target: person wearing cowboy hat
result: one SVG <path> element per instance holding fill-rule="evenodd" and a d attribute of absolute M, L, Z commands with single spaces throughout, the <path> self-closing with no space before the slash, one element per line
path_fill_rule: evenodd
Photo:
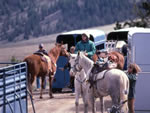
<path fill-rule="evenodd" d="M 94 44 L 95 43 L 88 39 L 90 38 L 90 34 L 84 33 L 82 35 L 82 40 L 78 42 L 75 48 L 75 53 L 77 53 L 79 51 L 84 51 L 85 52 L 85 56 L 89 57 L 88 58 L 92 59 L 92 56 L 95 54 L 96 50 L 96 49 Z"/>

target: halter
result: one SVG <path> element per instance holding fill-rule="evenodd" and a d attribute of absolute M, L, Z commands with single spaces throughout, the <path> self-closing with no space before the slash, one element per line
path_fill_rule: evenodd
<path fill-rule="evenodd" d="M 79 59 L 76 59 L 75 62 L 74 67 L 72 67 L 74 72 L 79 72 L 83 69 L 82 68 L 77 61 Z"/>

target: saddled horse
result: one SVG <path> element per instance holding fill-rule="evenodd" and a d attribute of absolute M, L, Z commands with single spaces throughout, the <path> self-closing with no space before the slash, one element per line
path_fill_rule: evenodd
<path fill-rule="evenodd" d="M 90 89 L 89 87 L 89 99 L 92 104 L 92 112 L 95 113 L 95 97 L 98 98 L 100 98 L 101 112 L 103 113 L 104 109 L 103 101 L 103 97 L 110 95 L 110 96 L 112 100 L 112 105 L 117 105 L 119 106 L 122 101 L 126 101 L 128 99 L 129 81 L 127 76 L 122 70 L 118 69 L 111 69 L 109 70 L 105 70 L 101 72 L 97 73 L 94 83 Z M 90 74 L 92 74 L 91 72 L 93 65 L 91 68 L 91 63 L 94 64 L 94 62 L 87 57 L 81 52 L 79 52 L 77 57 L 75 61 L 75 65 L 73 67 L 75 72 L 79 72 L 82 69 L 84 69 L 87 75 L 91 76 L 95 76 Z M 124 103 L 120 108 L 120 113 L 126 113 L 128 112 L 128 108 L 127 103 Z"/>
<path fill-rule="evenodd" d="M 113 52 L 108 53 L 108 60 L 109 60 L 117 64 L 116 68 L 119 69 L 121 69 L 122 70 L 124 66 L 124 58 L 123 54 L 120 53 L 116 51 L 111 51 Z M 93 60 L 95 63 L 98 59 L 98 58 L 97 54 L 94 54 L 93 56 Z"/>
<path fill-rule="evenodd" d="M 67 51 L 64 49 L 62 44 L 56 44 L 55 47 L 50 50 L 48 54 L 50 59 L 50 67 L 47 66 L 49 66 L 47 62 L 43 61 L 40 55 L 34 54 L 33 54 L 29 56 L 25 57 L 24 61 L 27 62 L 28 72 L 28 87 L 31 94 L 32 96 L 32 85 L 34 81 L 37 76 L 41 77 L 41 85 L 40 98 L 42 98 L 42 96 L 44 85 L 44 81 L 47 74 L 49 77 L 49 94 L 50 98 L 53 98 L 52 91 L 52 86 L 53 76 L 51 75 L 54 75 L 56 71 L 56 62 L 58 58 L 62 52 L 67 54 Z"/>
<path fill-rule="evenodd" d="M 75 88 L 75 101 L 76 113 L 80 112 L 79 111 L 79 102 L 80 94 L 83 100 L 84 106 L 84 113 L 87 113 L 88 111 L 88 99 L 87 101 L 88 95 L 88 90 L 89 84 L 87 84 L 86 79 L 86 74 L 84 70 L 85 69 L 77 69 L 81 71 L 79 71 L 76 73 L 73 67 L 75 65 L 75 61 L 77 57 L 77 54 L 70 54 L 69 58 L 69 62 L 71 65 L 70 75 L 73 76 L 75 76 L 75 82 L 74 80 Z M 93 65 L 92 63 L 91 65 Z"/>

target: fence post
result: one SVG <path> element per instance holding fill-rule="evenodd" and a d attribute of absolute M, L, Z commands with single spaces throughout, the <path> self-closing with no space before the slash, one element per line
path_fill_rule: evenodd
<path fill-rule="evenodd" d="M 5 80 L 5 69 L 3 72 L 3 96 L 4 94 L 3 100 L 4 104 L 3 109 L 3 113 L 6 113 L 6 89 L 5 85 L 6 87 Z"/>

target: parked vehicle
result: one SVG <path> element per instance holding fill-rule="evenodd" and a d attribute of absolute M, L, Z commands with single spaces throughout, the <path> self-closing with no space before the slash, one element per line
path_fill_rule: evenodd
<path fill-rule="evenodd" d="M 84 33 L 90 34 L 90 41 L 91 39 L 94 43 L 96 47 L 96 49 L 105 49 L 106 36 L 104 32 L 100 30 L 90 29 L 86 29 L 88 30 L 76 30 L 68 32 L 63 33 L 58 35 L 56 39 L 57 44 L 58 43 L 61 43 L 66 44 L 66 48 L 68 52 L 70 49 L 70 47 L 74 46 L 78 43 L 77 42 L 81 40 L 81 35 Z M 68 86 L 69 85 L 70 77 L 68 69 L 62 70 L 67 63 L 68 63 L 68 59 L 66 57 L 62 56 L 60 56 L 57 62 L 57 70 L 55 75 L 55 79 L 53 83 L 53 91 L 61 91 L 62 89 L 63 88 Z"/>
<path fill-rule="evenodd" d="M 150 97 L 149 99 L 150 92 L 149 88 L 150 74 L 150 59 L 149 61 L 150 55 L 150 29 L 140 28 L 130 28 L 126 29 L 123 29 L 110 32 L 107 36 L 107 40 L 110 41 L 110 40 L 117 41 L 125 41 L 128 45 L 127 61 L 127 65 L 129 65 L 129 63 L 135 63 L 139 65 L 142 71 L 142 72 L 139 73 L 138 79 L 136 85 L 136 93 L 135 106 L 135 110 L 148 111 L 150 111 Z"/>

